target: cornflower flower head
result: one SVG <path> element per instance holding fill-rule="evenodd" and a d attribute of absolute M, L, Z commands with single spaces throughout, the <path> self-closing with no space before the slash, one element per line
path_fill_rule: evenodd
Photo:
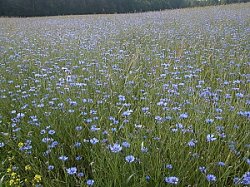
<path fill-rule="evenodd" d="M 168 169 L 173 169 L 173 168 L 172 164 L 167 164 L 164 166 Z"/>
<path fill-rule="evenodd" d="M 130 147 L 130 143 L 129 143 L 125 141 L 122 143 L 122 145 L 123 147 L 128 148 Z"/>
<path fill-rule="evenodd" d="M 79 161 L 82 160 L 82 156 L 77 156 L 76 155 L 75 160 Z"/>
<path fill-rule="evenodd" d="M 75 142 L 74 145 L 74 147 L 80 147 L 81 146 L 81 142 Z"/>
<path fill-rule="evenodd" d="M 191 139 L 193 140 L 191 140 L 187 143 L 189 147 L 195 147 L 197 142 L 198 141 Z"/>
<path fill-rule="evenodd" d="M 216 140 L 217 138 L 213 135 L 215 134 L 209 134 L 206 136 L 207 142 L 211 142 Z"/>
<path fill-rule="evenodd" d="M 54 166 L 53 165 L 49 165 L 48 168 L 49 172 L 50 171 L 54 169 Z"/>
<path fill-rule="evenodd" d="M 84 128 L 81 126 L 76 126 L 75 129 L 76 131 L 80 131 Z"/>
<path fill-rule="evenodd" d="M 125 101 L 126 100 L 125 96 L 121 95 L 118 96 L 120 102 L 121 101 Z"/>
<path fill-rule="evenodd" d="M 241 180 L 239 177 L 234 177 L 233 181 L 235 185 L 236 185 L 240 184 Z"/>
<path fill-rule="evenodd" d="M 100 141 L 96 138 L 92 138 L 91 140 L 90 138 L 90 143 L 92 144 L 96 144 Z"/>
<path fill-rule="evenodd" d="M 220 161 L 216 164 L 219 166 L 225 166 L 225 163 L 221 161 Z"/>
<path fill-rule="evenodd" d="M 109 150 L 110 148 L 111 152 L 116 153 L 120 152 L 122 150 L 122 146 L 120 144 L 116 143 L 112 145 L 109 145 Z"/>
<path fill-rule="evenodd" d="M 146 147 L 141 146 L 141 152 L 143 153 L 147 153 L 148 152 L 148 148 Z"/>
<path fill-rule="evenodd" d="M 132 110 L 129 110 L 125 111 L 121 114 L 126 117 L 130 115 L 132 115 L 130 114 L 134 111 Z"/>
<path fill-rule="evenodd" d="M 199 169 L 201 173 L 206 173 L 206 167 L 204 166 L 200 166 Z"/>
<path fill-rule="evenodd" d="M 214 121 L 214 119 L 207 119 L 205 120 L 207 124 L 212 124 Z"/>
<path fill-rule="evenodd" d="M 142 112 L 144 112 L 145 113 L 149 111 L 149 107 L 143 107 L 141 108 Z"/>
<path fill-rule="evenodd" d="M 0 142 L 0 148 L 4 147 L 5 146 L 4 142 Z"/>
<path fill-rule="evenodd" d="M 135 161 L 135 157 L 133 155 L 129 155 L 125 157 L 126 162 L 131 163 Z"/>
<path fill-rule="evenodd" d="M 68 157 L 63 155 L 58 158 L 63 161 L 69 160 L 68 159 Z"/>
<path fill-rule="evenodd" d="M 247 164 L 250 165 L 250 159 L 246 159 Z"/>
<path fill-rule="evenodd" d="M 148 174 L 145 178 L 147 182 L 149 182 L 151 177 L 150 177 Z"/>
<path fill-rule="evenodd" d="M 75 167 L 70 167 L 72 168 L 67 168 L 66 170 L 69 175 L 73 175 L 77 173 L 77 168 Z"/>
<path fill-rule="evenodd" d="M 206 178 L 208 181 L 209 182 L 215 182 L 216 180 L 216 176 L 212 174 L 208 174 L 207 173 Z"/>
<path fill-rule="evenodd" d="M 188 114 L 186 113 L 182 113 L 184 114 L 180 114 L 179 118 L 181 119 L 185 119 L 188 118 Z"/>
<path fill-rule="evenodd" d="M 242 177 L 241 184 L 246 185 L 250 185 L 250 172 L 246 172 Z"/>
<path fill-rule="evenodd" d="M 100 128 L 97 128 L 96 125 L 92 125 L 90 130 L 93 132 L 100 130 Z"/>
<path fill-rule="evenodd" d="M 48 134 L 52 135 L 55 134 L 55 130 L 50 130 L 49 129 Z"/>
<path fill-rule="evenodd" d="M 22 118 L 26 115 L 23 113 L 18 113 L 16 117 L 17 118 Z"/>
<path fill-rule="evenodd" d="M 46 130 L 44 129 L 40 131 L 40 133 L 41 135 L 46 133 Z"/>
<path fill-rule="evenodd" d="M 169 184 L 173 184 L 177 185 L 179 182 L 179 178 L 178 178 L 174 176 L 169 176 L 171 177 L 165 177 L 165 182 Z"/>
<path fill-rule="evenodd" d="M 87 185 L 89 186 L 93 186 L 94 184 L 94 180 L 90 179 L 89 178 L 86 182 Z"/>

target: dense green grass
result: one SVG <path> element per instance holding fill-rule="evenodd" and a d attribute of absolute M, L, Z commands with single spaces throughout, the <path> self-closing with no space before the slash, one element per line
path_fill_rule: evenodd
<path fill-rule="evenodd" d="M 169 186 L 173 183 L 179 186 L 229 186 L 250 184 L 249 163 L 249 134 L 250 104 L 249 49 L 250 3 L 246 4 L 155 12 L 136 14 L 77 16 L 37 18 L 0 18 L 1 45 L 0 80 L 0 186 L 90 186 L 90 180 L 94 180 L 94 186 L 135 186 Z M 61 161 L 62 156 L 66 156 L 67 160 Z"/>

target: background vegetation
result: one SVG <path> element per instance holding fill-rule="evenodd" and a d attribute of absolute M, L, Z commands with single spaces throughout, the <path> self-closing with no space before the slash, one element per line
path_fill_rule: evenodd
<path fill-rule="evenodd" d="M 0 16 L 47 16 L 58 15 L 81 14 L 106 13 L 115 13 L 136 12 L 157 10 L 168 9 L 181 8 L 186 7 L 199 6 L 234 3 L 243 2 L 249 2 L 249 0 L 0 0 Z"/>

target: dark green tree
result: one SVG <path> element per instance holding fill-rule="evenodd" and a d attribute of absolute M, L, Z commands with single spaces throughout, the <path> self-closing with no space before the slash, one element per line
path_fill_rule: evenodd
<path fill-rule="evenodd" d="M 154 10 L 158 10 L 188 7 L 209 5 L 224 4 L 230 3 L 249 2 L 250 0 L 187 0 L 0 0 L 0 16 L 40 16 L 63 15 L 76 14 L 111 13 L 138 12 Z"/>

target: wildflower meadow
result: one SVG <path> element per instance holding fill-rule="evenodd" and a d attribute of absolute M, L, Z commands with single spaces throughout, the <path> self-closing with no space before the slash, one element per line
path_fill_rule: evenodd
<path fill-rule="evenodd" d="M 81 186 L 114 187 L 211 186 L 250 186 L 250 91 L 250 3 L 171 10 L 142 13 L 22 18 L 0 18 L 0 186 L 73 187 Z"/>

